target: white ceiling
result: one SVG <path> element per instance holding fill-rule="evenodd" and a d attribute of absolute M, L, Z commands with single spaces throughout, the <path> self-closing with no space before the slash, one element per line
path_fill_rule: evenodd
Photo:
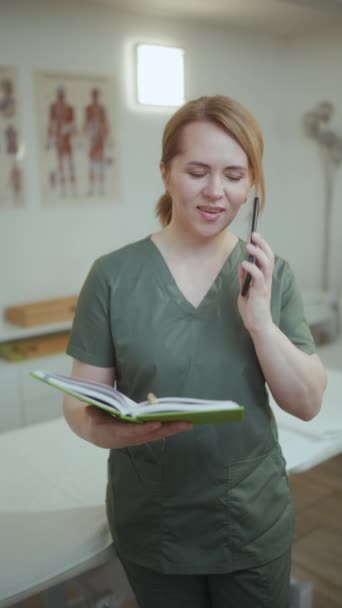
<path fill-rule="evenodd" d="M 82 0 L 95 4 L 108 6 L 121 11 L 159 17 L 166 17 L 217 24 L 230 28 L 235 28 L 287 38 L 294 38 L 323 31 L 342 26 L 342 0 Z"/>

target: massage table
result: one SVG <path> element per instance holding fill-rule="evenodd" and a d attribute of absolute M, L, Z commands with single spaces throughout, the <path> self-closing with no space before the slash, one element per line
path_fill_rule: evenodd
<path fill-rule="evenodd" d="M 114 581 L 116 568 L 121 586 L 127 585 L 127 589 L 122 591 L 122 597 L 131 594 L 127 583 L 122 580 L 122 575 L 106 522 L 105 511 L 106 465 L 108 452 L 82 440 L 72 433 L 62 417 L 57 419 L 0 434 L 0 608 L 4 608 L 39 592 L 62 588 L 64 583 L 112 560 Z M 285 413 L 271 400 L 278 426 L 279 438 L 289 474 L 306 470 L 342 452 L 342 370 L 328 370 L 329 381 L 321 413 L 311 422 L 303 422 Z M 60 599 L 55 605 L 61 608 L 69 604 Z M 119 602 L 114 605 L 120 608 L 125 605 Z M 50 596 L 49 607 L 54 605 Z"/>

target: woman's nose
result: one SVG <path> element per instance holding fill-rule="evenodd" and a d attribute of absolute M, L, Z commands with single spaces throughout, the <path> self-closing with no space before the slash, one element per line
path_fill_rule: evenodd
<path fill-rule="evenodd" d="M 204 194 L 208 197 L 212 198 L 217 199 L 222 197 L 224 193 L 223 185 L 221 176 L 217 175 L 209 175 L 208 178 L 204 191 Z"/>

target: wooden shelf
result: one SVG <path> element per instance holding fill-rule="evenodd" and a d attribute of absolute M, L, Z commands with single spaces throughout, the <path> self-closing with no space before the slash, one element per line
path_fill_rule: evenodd
<path fill-rule="evenodd" d="M 65 321 L 57 323 L 37 326 L 25 328 L 26 327 L 20 327 L 13 324 L 8 323 L 0 319 L 0 342 L 5 342 L 22 338 L 26 338 L 36 336 L 44 335 L 57 332 L 66 330 L 71 329 L 72 321 Z"/>

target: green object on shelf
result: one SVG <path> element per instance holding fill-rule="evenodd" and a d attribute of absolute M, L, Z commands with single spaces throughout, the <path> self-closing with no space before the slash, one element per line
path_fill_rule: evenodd
<path fill-rule="evenodd" d="M 2 358 L 12 362 L 16 362 L 60 352 L 65 352 L 71 331 L 61 331 L 48 334 L 33 336 L 22 339 L 18 339 L 0 343 L 0 358 Z"/>
<path fill-rule="evenodd" d="M 25 357 L 18 349 L 15 342 L 9 342 L 7 343 L 0 343 L 0 357 L 9 361 L 20 361 L 25 359 Z"/>

